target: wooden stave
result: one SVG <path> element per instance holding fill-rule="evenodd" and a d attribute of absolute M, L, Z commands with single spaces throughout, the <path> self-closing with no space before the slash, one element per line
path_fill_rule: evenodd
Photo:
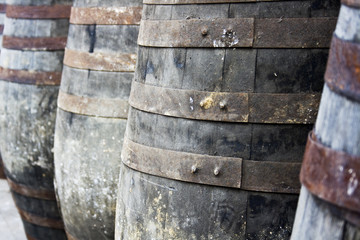
<path fill-rule="evenodd" d="M 99 115 L 90 112 L 84 113 L 76 112 L 73 107 L 60 107 L 58 111 L 55 139 L 55 164 L 59 164 L 56 170 L 56 177 L 58 194 L 62 208 L 67 235 L 75 239 L 97 239 L 101 238 L 114 239 L 114 219 L 115 203 L 112 191 L 116 191 L 119 171 L 117 158 L 118 146 L 121 146 L 126 124 L 126 115 L 119 117 Z M 106 171 L 100 171 L 86 177 L 84 172 L 84 177 L 80 180 L 83 184 L 87 178 L 95 178 L 99 177 L 108 181 L 97 183 L 87 181 L 94 187 L 89 189 L 94 195 L 94 202 L 99 203 L 100 208 L 83 201 L 83 191 L 75 195 L 72 199 L 64 197 L 65 186 L 74 186 L 70 179 L 66 181 L 57 180 L 64 176 L 65 167 L 59 165 L 66 161 L 72 160 L 74 155 L 83 155 L 74 161 L 87 164 L 91 159 L 90 155 L 96 151 L 101 156 L 100 150 L 95 145 L 89 152 L 79 147 L 77 152 L 70 152 L 75 150 L 63 146 L 70 143 L 66 139 L 75 135 L 86 136 L 83 144 L 92 144 L 96 139 L 88 133 L 84 133 L 79 129 L 73 128 L 74 123 L 69 125 L 69 118 L 73 122 L 83 122 L 92 126 L 96 126 L 105 137 L 114 136 L 116 142 L 103 151 L 110 150 L 108 159 L 104 160 L 105 156 L 100 157 L 105 161 L 110 163 L 105 167 Z M 106 70 L 98 71 L 90 67 L 78 68 L 69 66 L 65 63 L 62 82 L 60 88 L 63 93 L 72 95 L 82 99 L 105 100 L 109 102 L 114 101 L 127 101 L 130 91 L 131 80 L 134 72 L 111 71 Z M 138 25 L 118 25 L 70 24 L 70 28 L 67 49 L 79 51 L 79 53 L 108 54 L 127 53 L 125 54 L 135 53 L 137 47 L 134 35 L 137 35 Z M 90 1 L 75 1 L 73 7 L 109 7 L 140 6 L 139 1 Z M 79 201 L 82 209 L 85 213 L 90 210 L 96 214 L 84 219 L 83 213 L 74 212 L 80 206 L 74 205 L 75 201 Z M 84 34 L 85 30 L 89 33 L 98 33 L 99 38 L 95 41 Z M 108 189 L 107 193 L 108 199 L 95 194 L 105 188 Z M 87 171 L 94 172 L 99 169 L 98 163 L 94 162 Z M 112 39 L 112 31 L 119 32 L 118 39 Z M 66 136 L 62 133 L 62 129 L 72 129 Z M 68 150 L 63 152 L 57 150 L 63 147 Z M 63 155 L 70 154 L 70 158 L 63 158 Z M 127 37 L 131 35 L 134 39 Z M 73 171 L 72 167 L 69 171 Z"/>
<path fill-rule="evenodd" d="M 355 212 L 328 202 L 316 196 L 312 193 L 303 185 L 301 190 L 300 197 L 294 224 L 294 232 L 291 239 L 316 238 L 323 238 L 330 237 L 333 239 L 357 239 L 360 233 L 359 224 L 359 214 Z M 359 156 L 360 154 L 358 146 L 360 139 L 359 129 L 357 125 L 359 118 L 358 110 L 360 106 L 359 102 L 353 99 L 347 97 L 339 92 L 335 92 L 325 83 L 314 133 L 321 143 L 330 148 L 337 151 L 342 151 L 350 155 Z M 357 31 L 354 31 L 357 27 L 355 18 L 360 14 L 358 9 L 342 5 L 340 12 L 338 24 L 335 32 L 335 36 L 346 41 L 358 44 Z"/>
<path fill-rule="evenodd" d="M 132 205 L 128 208 L 132 209 L 133 206 L 138 207 L 132 214 L 133 216 L 128 215 L 124 216 L 125 211 L 121 210 L 117 214 L 117 224 L 121 224 L 119 223 L 124 222 L 126 223 L 123 225 L 117 225 L 116 234 L 117 238 L 123 239 L 132 238 L 149 238 L 153 237 L 156 238 L 160 238 L 163 236 L 173 237 L 176 239 L 187 239 L 192 238 L 197 239 L 203 237 L 210 237 L 208 236 L 200 235 L 184 233 L 181 230 L 168 227 L 176 234 L 176 233 L 180 234 L 176 237 L 167 235 L 162 235 L 166 230 L 164 230 L 164 225 L 156 221 L 157 220 L 153 221 L 157 227 L 157 229 L 162 229 L 157 233 L 143 230 L 147 228 L 146 221 L 152 221 L 154 218 L 154 214 L 151 215 L 150 212 L 147 216 L 146 210 L 147 212 L 146 206 L 150 209 L 155 208 L 155 201 L 158 201 L 166 205 L 168 198 L 162 202 L 161 197 L 164 197 L 159 193 L 152 193 L 157 196 L 152 197 L 156 200 L 153 202 L 147 197 L 141 195 L 142 191 L 151 193 L 151 189 L 155 186 L 160 186 L 165 189 L 174 185 L 187 186 L 191 185 L 188 183 L 161 178 L 161 184 L 158 184 L 158 177 L 143 173 L 136 172 L 136 170 L 129 168 L 123 165 L 123 169 L 121 171 L 122 179 L 129 178 L 131 177 L 129 176 L 140 175 L 143 179 L 145 175 L 147 180 L 144 180 L 144 183 L 138 184 L 140 190 L 132 194 L 141 200 L 135 200 L 135 197 L 132 198 L 132 201 L 137 201 L 138 204 L 143 206 Z M 154 76 L 147 79 L 144 75 L 148 71 L 147 65 L 147 61 L 148 53 L 153 49 L 150 47 L 139 47 L 137 69 L 140 69 L 142 71 L 136 71 L 134 81 L 145 83 L 152 85 L 157 86 L 171 87 L 179 89 L 191 89 L 192 86 L 186 85 L 188 86 L 181 85 L 181 82 L 173 78 L 169 79 L 161 75 L 161 73 L 158 74 L 154 73 Z M 185 10 L 183 14 L 178 13 L 177 12 L 178 9 L 184 9 L 193 7 L 189 5 L 163 6 L 159 5 L 155 6 L 145 4 L 144 9 L 144 19 L 168 20 L 181 19 L 185 19 L 190 16 Z M 129 118 L 127 129 L 127 137 L 135 141 L 139 141 L 140 137 L 138 138 L 133 136 L 132 133 L 137 131 L 137 136 L 141 136 L 144 131 L 143 129 L 147 129 L 151 124 L 155 124 L 152 122 L 148 126 L 140 125 L 144 128 L 141 129 L 134 127 L 133 130 L 129 130 L 133 120 L 131 117 L 133 111 L 140 112 L 139 115 L 149 115 L 152 113 L 145 113 L 135 109 L 131 108 Z M 213 79 L 209 76 L 213 76 L 213 74 L 209 73 L 204 81 L 204 82 L 208 81 L 210 83 L 206 85 L 198 84 L 195 88 L 196 90 L 205 91 L 227 91 L 231 92 L 233 90 L 230 88 L 226 89 L 217 86 L 211 85 Z M 238 236 L 233 235 L 225 237 L 225 239 L 261 239 L 265 235 L 260 235 L 265 232 L 261 225 L 254 231 L 252 235 L 248 235 Z M 122 180 L 124 181 L 120 181 L 120 187 L 119 199 L 128 194 L 133 192 L 136 187 L 136 183 L 134 186 L 134 180 L 123 183 L 127 180 Z M 207 18 L 207 16 L 211 16 L 209 8 L 206 9 L 207 5 L 201 6 L 197 6 L 196 4 L 195 9 L 192 13 L 191 18 Z M 226 10 L 230 7 L 237 5 L 235 4 L 231 4 L 225 5 L 224 12 L 221 12 L 220 15 L 215 15 L 216 17 L 220 17 L 224 18 L 228 17 Z M 208 207 L 210 204 L 206 202 L 197 200 L 196 203 L 192 202 L 193 206 L 204 207 L 202 206 Z M 174 49 L 169 49 L 169 56 L 175 56 L 183 49 L 178 48 Z M 287 225 L 288 229 L 286 230 L 289 235 L 277 236 L 281 239 L 285 238 L 289 238 L 291 230 L 291 223 Z M 155 139 L 147 140 L 145 145 L 148 144 L 151 146 L 157 145 L 159 141 Z M 178 147 L 178 143 L 172 145 L 176 140 L 172 139 L 166 147 L 173 149 Z M 178 77 L 179 75 L 176 68 L 171 66 L 170 72 Z M 124 204 L 129 203 L 130 205 L 131 200 L 127 200 L 126 203 L 118 203 L 118 209 L 124 209 Z M 199 230 L 201 233 L 201 225 L 192 225 L 193 229 Z M 164 133 L 168 134 L 165 129 L 162 136 L 161 134 L 157 135 L 164 139 L 169 140 L 164 137 Z M 176 207 L 182 209 L 186 209 L 185 203 Z M 192 148 L 188 148 L 187 151 L 193 151 L 193 149 L 197 150 L 198 145 Z M 147 15 L 152 11 L 159 15 L 155 16 L 150 14 L 151 16 Z M 161 59 L 157 61 L 160 61 L 159 65 L 164 64 L 165 60 Z M 217 3 L 216 9 L 221 9 L 222 5 Z M 163 49 L 158 48 L 153 51 L 168 51 Z M 252 92 L 253 91 L 250 87 L 244 91 Z M 195 48 L 189 50 L 196 50 L 204 52 L 208 50 L 199 50 Z M 279 90 L 290 93 L 292 92 L 288 90 L 283 89 Z M 321 13 L 314 13 L 314 16 L 321 16 Z M 218 51 L 219 53 L 223 49 L 215 49 L 214 52 Z M 198 10 L 202 8 L 207 10 L 202 12 Z M 148 205 L 143 204 L 142 201 L 149 202 Z M 307 89 L 302 91 L 312 91 L 312 88 Z M 273 89 L 269 91 L 275 92 L 279 89 Z M 163 13 L 168 13 L 173 12 L 173 15 L 165 14 Z M 308 17 L 308 13 L 300 16 L 304 16 Z M 169 131 L 173 131 L 173 129 L 169 130 L 171 128 L 165 128 Z M 143 220 L 136 221 L 136 217 Z M 216 153 L 207 152 L 209 153 L 206 153 L 212 155 Z M 198 74 L 194 79 L 198 80 Z M 129 232 L 130 229 L 134 230 L 133 232 Z M 268 236 L 270 236 L 270 232 L 267 232 Z M 241 50 L 243 49 L 237 49 L 234 51 Z M 170 9 L 173 11 L 165 11 Z M 171 117 L 167 117 L 168 119 L 172 119 Z M 301 154 L 297 157 L 301 158 Z M 139 212 L 139 214 L 135 214 L 135 212 Z M 176 17 L 173 16 L 176 12 Z M 203 57 L 207 60 L 209 58 Z M 152 58 L 156 60 L 156 57 Z M 301 90 L 297 90 L 297 91 L 301 92 Z M 173 126 L 176 126 L 175 122 Z M 124 186 L 125 190 L 121 186 Z M 155 7 L 157 9 L 154 11 Z M 164 85 L 161 84 L 164 82 Z M 276 236 L 273 238 L 276 239 Z M 215 78 L 219 76 L 215 76 Z M 175 136 L 176 134 L 172 135 Z"/>
<path fill-rule="evenodd" d="M 120 155 L 118 146 L 122 146 L 122 139 L 126 124 L 126 119 L 107 118 L 86 116 L 64 111 L 58 108 L 55 139 L 55 165 L 56 187 L 66 231 L 76 239 L 98 239 L 100 238 L 113 239 L 114 223 L 114 212 L 115 207 L 114 196 L 114 190 L 117 187 L 118 175 L 119 170 L 113 166 L 119 165 L 117 158 L 112 155 Z M 95 156 L 101 156 L 102 162 L 100 167 Z M 72 179 L 69 179 L 68 172 L 72 173 Z M 74 161 L 61 161 L 66 158 Z M 81 131 L 85 126 L 88 131 Z M 96 195 L 97 192 L 101 192 L 101 196 Z M 69 148 L 69 144 L 74 147 Z M 70 189 L 71 184 L 74 186 Z M 87 167 L 86 171 L 83 169 Z"/>
<path fill-rule="evenodd" d="M 290 219 L 294 217 L 288 212 L 283 212 L 281 218 L 270 213 L 265 217 L 261 215 L 261 211 L 271 212 L 285 208 L 293 209 L 297 201 L 297 195 L 292 195 L 285 200 L 281 196 L 275 199 L 273 194 L 238 190 L 174 181 L 138 172 L 123 165 L 120 174 L 120 181 L 123 187 L 119 195 L 119 202 L 126 201 L 126 205 L 118 204 L 116 235 L 121 239 L 128 237 L 132 239 L 142 238 L 147 239 L 155 236 L 161 239 L 200 239 L 200 237 L 218 239 L 261 239 L 266 236 L 272 236 L 276 239 L 287 239 L 290 235 L 287 224 L 279 218 Z M 201 226 L 194 229 L 194 225 L 186 224 L 185 218 L 201 222 Z M 246 202 L 253 202 L 251 218 L 246 216 L 247 207 Z M 120 232 L 122 222 L 125 226 L 130 218 L 132 222 L 139 221 L 126 228 L 126 232 Z M 247 220 L 256 222 L 248 232 L 245 231 Z M 142 227 L 146 227 L 147 223 L 152 226 L 156 227 L 156 234 L 154 230 L 142 231 Z M 276 228 L 267 228 L 270 221 L 281 222 Z M 197 217 L 188 214 L 183 208 L 191 208 Z M 144 197 L 150 204 L 145 207 L 141 202 Z M 134 215 L 132 210 L 146 213 L 143 215 Z M 196 204 L 205 200 L 209 203 L 203 204 Z M 239 198 L 239 191 L 243 194 Z M 221 219 L 225 215 L 229 218 Z M 140 198 L 141 194 L 146 196 Z"/>
<path fill-rule="evenodd" d="M 14 109 L 10 110 L 1 105 L 2 113 L 2 122 L 5 119 L 5 127 L 7 127 L 6 123 L 8 117 L 15 117 L 16 121 L 13 121 L 15 125 L 14 130 L 22 129 L 24 137 L 27 134 L 31 136 L 29 139 L 23 137 L 25 144 L 22 144 L 27 154 L 18 157 L 17 160 L 24 159 L 31 164 L 25 163 L 25 171 L 13 171 L 14 167 L 11 161 L 13 153 L 9 153 L 7 148 L 3 154 L 7 156 L 5 167 L 9 182 L 11 178 L 14 183 L 22 185 L 24 190 L 29 189 L 31 194 L 16 193 L 13 189 L 13 197 L 17 206 L 22 219 L 26 233 L 28 238 L 45 239 L 64 239 L 66 238 L 59 212 L 56 205 L 52 174 L 53 175 L 52 155 L 50 146 L 53 146 L 53 137 L 56 103 L 55 101 L 59 88 L 58 86 L 42 86 L 27 82 L 24 84 L 13 83 L 7 79 L 2 79 L 1 84 L 1 89 L 7 92 L 1 97 L 6 101 L 12 99 Z M 63 53 L 58 51 L 47 54 L 44 52 L 38 54 L 34 51 L 18 51 L 6 48 L 3 52 L 1 66 L 11 67 L 15 70 L 21 70 L 30 72 L 57 71 L 61 71 Z M 36 55 L 49 56 L 54 60 L 53 66 L 46 64 L 42 67 L 42 63 L 30 60 L 31 58 L 37 59 Z M 6 59 L 14 59 L 15 56 L 20 56 L 23 54 L 25 60 L 29 60 L 33 64 L 27 64 L 24 62 L 17 64 L 6 63 Z M 51 23 L 56 24 L 58 20 L 26 20 L 21 22 L 23 26 L 40 22 L 46 24 Z M 11 141 L 10 135 L 7 128 L 1 136 L 5 139 L 2 143 L 2 148 Z M 22 115 L 17 112 L 16 108 L 19 108 L 19 112 L 24 111 L 28 124 L 19 123 L 17 115 Z M 50 192 L 54 197 L 50 199 L 44 198 L 40 195 L 30 195 L 34 192 Z M 60 20 L 65 27 L 58 29 L 55 34 L 66 35 L 67 32 L 65 20 Z M 31 157 L 36 158 L 40 157 L 43 165 L 39 167 L 39 163 L 31 163 Z M 41 125 L 46 134 L 36 129 L 37 122 Z M 5 22 L 8 22 L 8 30 L 16 20 L 10 23 L 6 17 Z M 46 33 L 39 31 L 38 36 L 45 35 L 47 38 Z M 10 114 L 6 117 L 3 115 L 5 111 Z M 34 37 L 34 34 L 28 31 L 30 37 Z M 36 1 L 36 4 L 42 5 L 40 1 Z M 35 150 L 42 153 L 34 154 Z M 17 2 L 23 6 L 24 2 Z M 18 140 L 12 142 L 17 144 Z M 67 4 L 72 3 L 67 0 Z M 48 214 L 48 218 L 43 216 Z M 40 141 L 35 143 L 36 139 Z M 37 108 L 36 102 L 39 103 Z M 51 204 L 52 208 L 48 208 Z"/>

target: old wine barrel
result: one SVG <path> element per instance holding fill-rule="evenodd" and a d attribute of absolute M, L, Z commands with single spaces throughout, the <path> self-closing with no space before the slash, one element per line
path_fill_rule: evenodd
<path fill-rule="evenodd" d="M 0 49 L 2 45 L 2 37 L 4 26 L 4 22 L 6 10 L 6 7 L 5 0 L 1 0 L 3 1 L 0 1 Z M 0 153 L 0 179 L 6 179 L 6 176 L 4 171 L 4 167 L 1 155 Z"/>
<path fill-rule="evenodd" d="M 297 210 L 292 239 L 320 239 L 347 240 L 360 238 L 360 188 L 359 184 L 360 178 L 360 84 L 359 66 L 360 62 L 360 42 L 359 38 L 360 18 L 360 1 L 343 1 L 336 29 L 332 41 L 325 78 L 326 82 L 314 131 L 309 136 L 301 173 L 302 187 Z"/>
<path fill-rule="evenodd" d="M 69 36 L 65 53 L 63 74 L 58 103 L 59 107 L 55 135 L 55 161 L 57 193 L 59 198 L 66 231 L 70 239 L 114 239 L 116 197 L 119 174 L 120 156 L 128 111 L 128 99 L 135 68 L 138 30 L 141 18 L 142 4 L 140 0 L 117 0 L 107 1 L 93 0 L 89 1 L 75 0 L 70 19 Z"/>
<path fill-rule="evenodd" d="M 311 129 L 316 116 L 331 34 L 335 27 L 339 4 L 335 1 L 293 1 L 245 2 L 234 0 L 144 0 L 143 19 L 140 26 L 138 61 L 129 101 L 131 105 L 121 159 L 125 165 L 121 168 L 117 208 L 116 239 L 287 239 L 290 235 L 300 187 L 298 177 L 307 131 Z"/>
<path fill-rule="evenodd" d="M 7 6 L 3 42 L 3 47 L 1 51 L 0 66 L 0 146 L 6 173 L 15 203 L 21 216 L 28 239 L 66 239 L 60 214 L 56 202 L 53 181 L 54 172 L 53 165 L 53 140 L 56 110 L 56 102 L 61 76 L 63 56 L 68 30 L 71 0 L 56 1 L 56 6 L 49 0 L 14 0 Z"/>

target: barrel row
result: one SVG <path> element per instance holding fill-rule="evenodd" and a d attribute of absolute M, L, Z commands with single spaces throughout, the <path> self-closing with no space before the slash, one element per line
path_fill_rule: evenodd
<path fill-rule="evenodd" d="M 268 2 L 216 1 L 150 1 L 144 5 L 143 18 L 140 25 L 138 59 L 129 102 L 130 106 L 125 138 L 121 158 L 123 162 L 120 175 L 116 224 L 116 239 L 267 239 L 288 239 L 291 234 L 299 188 L 298 176 L 300 163 L 306 142 L 307 132 L 311 129 L 317 114 L 317 106 L 328 52 L 339 6 L 335 1 L 272 1 Z"/>
<path fill-rule="evenodd" d="M 136 59 L 137 39 L 142 10 L 141 1 L 87 1 L 75 0 L 71 12 L 69 34 L 64 59 L 64 66 L 58 101 L 59 108 L 57 114 L 54 151 L 55 159 L 55 180 L 62 214 L 68 239 L 114 239 L 116 198 L 119 175 L 120 156 L 128 111 L 128 99 L 132 79 L 135 71 Z"/>
<path fill-rule="evenodd" d="M 57 5 L 52 5 L 45 1 L 36 1 L 35 6 L 27 6 L 25 2 L 18 1 L 12 5 L 7 6 L 4 31 L 3 46 L 0 62 L 0 89 L 2 97 L 1 110 L 1 147 L 7 179 L 17 208 L 23 222 L 27 239 L 66 239 L 63 222 L 57 205 L 53 183 L 54 170 L 52 153 L 56 102 L 60 80 L 64 47 L 65 47 L 70 9 L 70 1 L 58 1 Z"/>
<path fill-rule="evenodd" d="M 317 237 L 337 239 L 352 239 L 359 234 L 360 221 L 359 204 L 359 196 L 360 190 L 358 185 L 359 181 L 358 173 L 360 169 L 360 154 L 359 150 L 360 136 L 360 129 L 358 125 L 360 118 L 360 88 L 358 75 L 359 53 L 360 52 L 357 29 L 359 24 L 358 20 L 360 15 L 359 6 L 356 1 L 343 1 L 336 29 L 332 41 L 325 76 L 325 84 L 319 111 L 314 131 L 309 134 L 300 177 L 303 187 L 301 191 L 299 203 L 294 226 L 294 231 L 292 239 L 302 239 L 306 237 L 317 238 Z"/>

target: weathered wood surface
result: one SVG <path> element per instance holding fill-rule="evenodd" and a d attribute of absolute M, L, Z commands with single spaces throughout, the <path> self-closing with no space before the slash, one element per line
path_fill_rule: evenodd
<path fill-rule="evenodd" d="M 120 181 L 121 185 L 118 199 L 116 229 L 124 229 L 116 234 L 116 239 L 266 239 L 285 239 L 289 238 L 291 227 L 288 223 L 293 221 L 297 199 L 297 195 L 289 195 L 285 196 L 269 193 L 253 192 L 195 184 L 174 181 L 138 172 L 123 166 L 120 175 Z"/>
<path fill-rule="evenodd" d="M 325 84 L 318 116 L 315 127 L 315 134 L 319 141 L 326 146 L 338 151 L 343 151 L 351 155 L 360 156 L 360 129 L 359 125 L 360 117 L 360 103 L 349 99 L 336 93 L 331 91 L 327 85 Z M 359 239 L 360 233 L 360 228 L 345 220 L 342 214 L 344 210 L 322 200 L 313 195 L 304 187 L 302 187 L 294 225 L 294 230 L 291 239 L 342 239 Z M 343 5 L 341 8 L 335 35 L 341 39 L 359 44 L 358 32 L 360 21 L 360 9 L 350 8 Z"/>
<path fill-rule="evenodd" d="M 58 109 L 55 139 L 55 171 L 57 191 L 60 200 L 61 210 L 67 232 L 77 239 L 114 239 L 114 215 L 116 200 L 116 192 L 119 170 L 119 159 L 115 156 L 120 156 L 124 130 L 126 125 L 126 119 L 92 117 L 76 114 Z"/>
<path fill-rule="evenodd" d="M 25 230 L 29 239 L 66 239 L 61 216 L 56 203 L 53 181 L 54 174 L 53 151 L 56 108 L 56 101 L 60 87 L 45 81 L 52 81 L 51 77 L 62 71 L 62 61 L 64 54 L 63 50 L 49 52 L 32 49 L 25 50 L 21 49 L 2 49 L 0 60 L 0 65 L 2 73 L 0 80 L 1 101 L 0 106 L 0 146 L 4 162 L 6 174 L 12 191 L 14 200 L 24 224 Z M 9 37 L 19 37 L 23 39 L 30 39 L 38 37 L 67 36 L 68 20 L 46 19 L 41 20 L 33 19 L 15 19 L 5 18 L 6 27 L 3 34 Z M 24 6 L 33 5 L 53 5 L 54 1 L 8 1 L 9 4 L 15 4 Z M 50 78 L 33 81 L 33 76 Z M 57 1 L 57 4 L 70 4 L 72 1 Z"/>
<path fill-rule="evenodd" d="M 127 102 L 135 67 L 135 59 L 120 59 L 119 56 L 136 56 L 137 45 L 138 25 L 118 24 L 107 25 L 95 24 L 70 24 L 63 74 L 58 102 L 59 106 L 55 136 L 55 165 L 56 171 L 55 178 L 59 200 L 66 230 L 69 238 L 80 239 L 114 239 L 115 212 L 121 148 L 125 131 L 128 108 Z M 73 7 L 90 8 L 104 7 L 109 10 L 116 7 L 138 7 L 142 5 L 140 0 L 134 1 L 86 1 L 76 0 Z M 105 21 L 108 16 L 100 16 Z M 121 64 L 130 68 L 121 68 Z"/>
<path fill-rule="evenodd" d="M 123 150 L 122 160 L 125 164 L 120 175 L 116 222 L 116 239 L 289 239 L 295 214 L 294 210 L 298 197 L 294 194 L 282 194 L 246 191 L 184 182 L 185 178 L 180 181 L 163 178 L 138 171 L 132 164 L 133 170 L 126 166 L 129 155 Z M 222 47 L 203 48 L 199 46 L 194 48 L 160 48 L 153 46 L 140 46 L 134 82 L 154 88 L 163 88 L 167 90 L 215 92 L 221 95 L 236 93 L 292 94 L 317 93 L 321 91 L 328 49 L 270 49 Z M 197 120 L 172 114 L 172 101 L 168 102 L 165 95 L 160 94 L 149 101 L 143 103 L 147 109 L 143 109 L 138 105 L 130 107 L 126 137 L 134 143 L 163 150 L 217 156 L 241 158 L 245 160 L 283 162 L 300 162 L 302 157 L 308 130 L 312 128 L 312 124 L 304 124 L 300 121 L 295 121 L 290 124 L 255 124 Z M 273 18 L 280 22 L 297 18 L 309 18 L 336 17 L 340 4 L 335 1 L 281 1 L 273 2 L 188 5 L 144 5 L 143 19 L 149 21 L 157 20 L 161 21 L 212 20 L 232 18 Z M 208 98 L 195 100 L 190 98 L 183 102 L 179 101 L 179 109 L 189 107 L 188 111 L 197 110 L 206 111 L 213 102 Z M 163 111 L 157 112 L 152 102 L 163 106 Z M 160 172 L 162 168 L 172 168 L 171 164 L 155 170 Z M 136 156 L 136 150 L 130 153 Z M 152 163 L 146 162 L 148 167 Z"/>
<path fill-rule="evenodd" d="M 358 124 L 360 120 L 360 104 L 349 100 L 334 93 L 325 85 L 321 104 L 315 129 L 315 133 L 322 143 L 334 149 L 358 156 L 360 155 L 360 130 Z M 314 196 L 304 187 L 302 187 L 293 230 L 292 239 L 337 239 L 341 240 L 346 239 L 358 239 L 360 233 L 360 229 L 338 216 L 337 211 L 331 211 L 334 206 Z"/>

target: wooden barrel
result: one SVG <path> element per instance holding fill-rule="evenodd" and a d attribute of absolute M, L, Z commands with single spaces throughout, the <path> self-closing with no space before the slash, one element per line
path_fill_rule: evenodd
<path fill-rule="evenodd" d="M 29 1 L 29 0 L 8 1 L 6 13 L 4 34 L 0 62 L 0 146 L 6 173 L 15 203 L 21 216 L 28 239 L 66 239 L 60 214 L 56 202 L 53 181 L 54 172 L 53 165 L 53 140 L 56 110 L 56 102 L 61 76 L 64 47 L 66 42 L 69 22 L 71 0 L 57 1 L 56 5 L 52 5 L 54 1 L 42 0 Z"/>
<path fill-rule="evenodd" d="M 331 36 L 335 27 L 339 4 L 335 1 L 268 1 L 246 2 L 234 0 L 145 0 L 138 42 L 139 46 L 137 67 L 129 100 L 130 107 L 122 155 L 123 166 L 120 173 L 116 227 L 116 239 L 286 239 L 290 237 L 300 186 L 298 175 L 307 133 L 312 127 L 317 111 Z"/>
<path fill-rule="evenodd" d="M 359 184 L 360 160 L 360 83 L 359 79 L 360 47 L 359 33 L 360 21 L 360 4 L 356 1 L 342 1 L 343 4 L 341 8 L 337 25 L 332 41 L 325 78 L 325 84 L 318 115 L 314 131 L 309 136 L 300 177 L 303 185 L 300 196 L 294 226 L 294 231 L 291 239 L 332 239 L 336 240 L 351 239 L 359 239 L 360 233 L 360 188 Z"/>
<path fill-rule="evenodd" d="M 75 0 L 71 13 L 69 35 L 65 53 L 63 74 L 58 101 L 59 110 L 57 116 L 55 135 L 55 175 L 58 195 L 66 229 L 69 239 L 114 239 L 114 228 L 117 185 L 119 176 L 120 156 L 128 111 L 128 99 L 135 68 L 138 30 L 141 17 L 142 5 L 141 1 L 123 0 L 102 1 L 98 0 L 85 1 L 81 0 Z"/>

